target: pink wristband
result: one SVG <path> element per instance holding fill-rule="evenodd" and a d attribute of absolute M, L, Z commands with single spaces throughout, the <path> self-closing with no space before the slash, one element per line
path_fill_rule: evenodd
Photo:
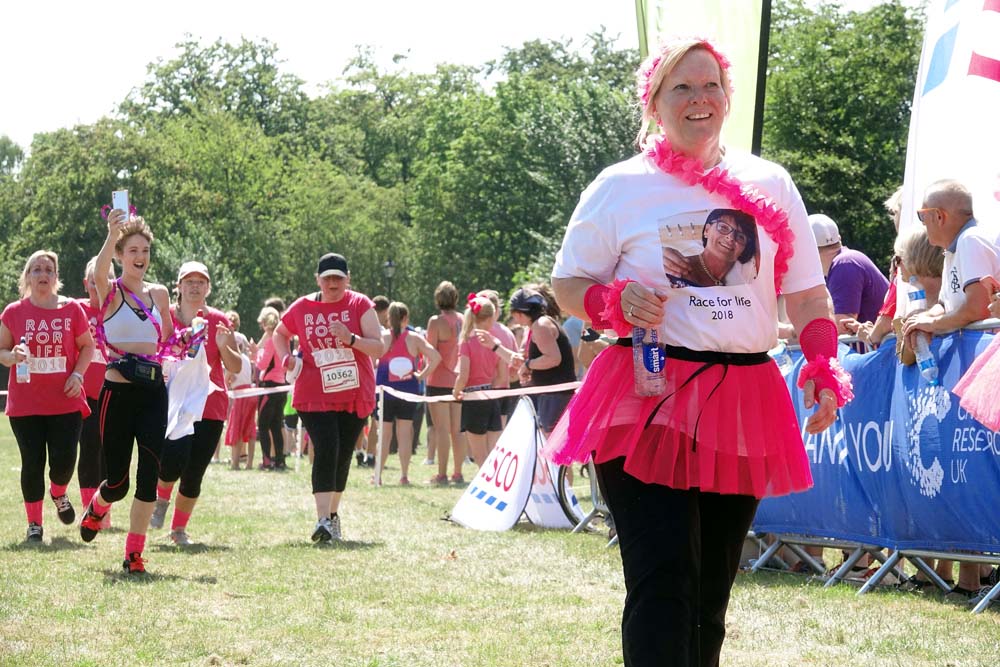
<path fill-rule="evenodd" d="M 830 389 L 835 395 L 838 407 L 842 407 L 853 399 L 854 395 L 850 376 L 837 360 L 837 339 L 836 326 L 831 320 L 824 318 L 817 318 L 808 323 L 800 334 L 800 345 L 807 362 L 801 369 L 796 384 L 801 390 L 810 379 L 814 384 L 813 398 L 818 404 L 821 390 Z"/>
<path fill-rule="evenodd" d="M 628 284 L 636 281 L 628 280 L 615 280 L 609 285 L 595 285 L 587 289 L 584 301 L 584 308 L 591 320 L 594 329 L 613 329 L 618 336 L 631 336 L 633 325 L 626 321 L 621 306 L 621 295 Z"/>

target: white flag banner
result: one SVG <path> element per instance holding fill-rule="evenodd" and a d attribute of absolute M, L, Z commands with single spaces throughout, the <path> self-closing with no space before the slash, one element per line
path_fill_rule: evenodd
<path fill-rule="evenodd" d="M 900 229 L 919 223 L 916 217 L 926 187 L 939 179 L 957 179 L 972 191 L 976 218 L 981 222 L 1000 225 L 1000 82 L 1000 0 L 933 0 L 928 8 L 926 29 L 912 109 L 907 149 Z"/>
<path fill-rule="evenodd" d="M 453 509 L 450 518 L 464 527 L 488 531 L 504 531 L 510 529 L 519 519 L 524 510 L 531 492 L 538 449 L 536 416 L 530 398 L 522 397 L 494 448 Z"/>

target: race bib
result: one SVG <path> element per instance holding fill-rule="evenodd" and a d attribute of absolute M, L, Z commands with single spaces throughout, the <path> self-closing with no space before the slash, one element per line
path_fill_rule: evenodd
<path fill-rule="evenodd" d="M 348 348 L 326 348 L 324 349 L 316 349 L 312 351 L 313 360 L 317 367 L 323 367 L 335 364 L 342 364 L 350 362 L 354 362 L 354 354 L 352 349 Z"/>
<path fill-rule="evenodd" d="M 96 363 L 100 364 L 105 365 L 107 364 L 107 360 L 102 350 L 99 346 L 95 346 L 93 358 L 91 363 Z"/>
<path fill-rule="evenodd" d="M 66 356 L 59 357 L 30 357 L 29 362 L 30 372 L 33 374 L 53 374 L 66 372 Z"/>
<path fill-rule="evenodd" d="M 320 368 L 323 389 L 324 393 L 334 393 L 354 389 L 360 386 L 358 367 L 354 361 L 350 363 L 333 365 Z"/>

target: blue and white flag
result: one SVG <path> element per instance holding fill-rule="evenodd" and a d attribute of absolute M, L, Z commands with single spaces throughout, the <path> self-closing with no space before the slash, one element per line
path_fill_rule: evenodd
<path fill-rule="evenodd" d="M 926 187 L 939 179 L 958 179 L 972 191 L 976 216 L 980 221 L 1000 225 L 1000 0 L 934 0 L 928 8 L 926 29 L 912 108 L 907 149 L 901 223 L 901 229 L 919 223 L 916 217 Z"/>

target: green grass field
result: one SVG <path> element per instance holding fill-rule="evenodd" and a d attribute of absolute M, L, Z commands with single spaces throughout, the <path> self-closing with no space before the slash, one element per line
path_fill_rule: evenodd
<path fill-rule="evenodd" d="M 443 520 L 462 491 L 424 486 L 432 470 L 416 460 L 410 489 L 397 487 L 398 463 L 391 457 L 385 488 L 371 488 L 369 470 L 353 468 L 342 511 L 345 543 L 332 547 L 316 547 L 308 540 L 314 524 L 307 461 L 288 473 L 235 472 L 222 465 L 210 466 L 200 503 L 187 530 L 199 545 L 179 550 L 167 540 L 165 530 L 151 532 L 146 552 L 150 575 L 139 581 L 120 574 L 127 503 L 113 509 L 114 529 L 83 545 L 76 526 L 60 525 L 50 502 L 45 502 L 45 545 L 24 546 L 25 521 L 19 487 L 19 457 L 6 420 L 0 421 L 0 665 L 268 665 L 409 666 L 569 666 L 621 664 L 619 620 L 624 593 L 618 553 L 600 536 L 541 530 L 524 523 L 503 534 L 473 532 Z M 938 596 L 884 592 L 857 598 L 853 587 L 843 585 L 827 590 L 791 574 L 740 575 L 735 586 L 722 664 L 741 667 L 799 665 L 1000 666 L 1000 614 L 994 609 L 977 617 Z M 80 512 L 75 479 L 70 494 Z"/>

